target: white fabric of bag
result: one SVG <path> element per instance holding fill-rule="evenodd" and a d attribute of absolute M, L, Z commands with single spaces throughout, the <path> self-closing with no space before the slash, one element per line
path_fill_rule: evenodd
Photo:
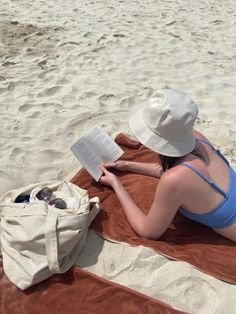
<path fill-rule="evenodd" d="M 73 266 L 79 255 L 84 245 L 86 238 L 89 226 L 100 210 L 100 203 L 97 197 L 89 199 L 87 191 L 67 181 L 51 181 L 38 184 L 33 184 L 23 188 L 7 192 L 0 200 L 1 236 L 1 244 L 3 259 L 3 266 L 6 276 L 18 287 L 23 290 L 48 278 L 56 273 L 63 273 Z M 47 186 L 52 189 L 56 196 L 60 195 L 66 201 L 72 200 L 72 203 L 76 205 L 74 208 L 60 209 L 54 207 L 43 201 L 36 200 L 32 195 L 29 203 L 14 203 L 17 196 L 24 194 L 29 194 L 39 188 Z M 90 203 L 93 203 L 93 207 L 90 211 Z"/>

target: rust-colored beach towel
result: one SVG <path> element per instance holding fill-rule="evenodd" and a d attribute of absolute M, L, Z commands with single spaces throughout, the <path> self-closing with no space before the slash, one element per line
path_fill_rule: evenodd
<path fill-rule="evenodd" d="M 170 257 L 174 259 L 188 262 L 200 270 L 217 278 L 232 283 L 236 284 L 236 247 L 235 243 L 218 235 L 209 228 L 187 219 L 178 213 L 173 222 L 161 238 L 155 241 L 141 238 L 137 236 L 128 223 L 120 204 L 112 189 L 95 182 L 83 168 L 72 178 L 72 182 L 89 191 L 90 197 L 99 196 L 102 204 L 102 210 L 93 223 L 91 227 L 103 236 L 114 240 L 128 243 L 132 245 L 141 245 L 152 248 L 157 252 Z M 146 214 L 152 203 L 158 180 L 151 177 L 132 173 L 116 172 L 124 185 L 137 204 Z M 137 142 L 128 138 L 123 134 L 119 134 L 115 140 L 122 148 L 125 152 L 121 159 L 149 162 L 153 162 L 157 161 L 157 155 Z"/>
<path fill-rule="evenodd" d="M 8 280 L 4 274 L 1 260 L 0 262 L 0 304 L 1 314 L 16 314 L 20 313 L 25 314 L 49 314 L 68 314 L 66 313 L 75 314 L 79 313 L 94 314 L 108 314 L 119 313 L 123 314 L 130 313 L 145 313 L 149 314 L 156 313 L 164 313 L 168 314 L 175 313 L 185 313 L 176 310 L 165 304 L 145 296 L 139 293 L 119 285 L 107 281 L 95 275 L 89 273 L 77 267 L 73 268 L 65 274 L 55 275 L 49 279 L 26 290 L 22 291 L 11 283 Z"/>

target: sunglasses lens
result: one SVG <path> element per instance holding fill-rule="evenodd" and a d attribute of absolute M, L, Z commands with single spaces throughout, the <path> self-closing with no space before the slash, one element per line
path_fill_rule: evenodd
<path fill-rule="evenodd" d="M 28 203 L 30 198 L 30 195 L 19 195 L 15 200 L 14 202 L 17 203 Z"/>
<path fill-rule="evenodd" d="M 43 200 L 47 202 L 50 201 L 51 197 L 53 193 L 53 192 L 50 188 L 46 187 L 42 189 L 36 194 L 36 196 L 39 200 Z"/>
<path fill-rule="evenodd" d="M 53 206 L 59 209 L 67 209 L 67 205 L 65 201 L 60 198 L 57 198 L 49 202 L 49 205 Z"/>

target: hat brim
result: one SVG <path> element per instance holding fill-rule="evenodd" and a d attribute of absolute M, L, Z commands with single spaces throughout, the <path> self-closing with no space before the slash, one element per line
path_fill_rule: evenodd
<path fill-rule="evenodd" d="M 184 156 L 193 151 L 196 142 L 195 138 L 192 133 L 188 135 L 182 140 L 172 140 L 163 138 L 157 134 L 152 131 L 146 124 L 143 118 L 142 107 L 140 110 L 132 115 L 129 120 L 129 126 L 131 130 L 137 139 L 145 146 L 158 153 L 166 156 L 175 157 L 179 157 Z"/>

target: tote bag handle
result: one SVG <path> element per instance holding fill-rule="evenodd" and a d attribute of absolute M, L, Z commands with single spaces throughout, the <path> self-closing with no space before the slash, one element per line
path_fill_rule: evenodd
<path fill-rule="evenodd" d="M 90 203 L 94 203 L 94 205 L 90 211 L 89 213 L 88 224 L 87 226 L 89 227 L 91 223 L 94 219 L 100 210 L 101 209 L 100 204 L 99 198 L 98 197 L 94 197 L 89 200 Z"/>
<path fill-rule="evenodd" d="M 51 273 L 60 273 L 60 269 L 58 257 L 58 242 L 57 231 L 58 213 L 49 207 L 48 213 L 46 221 L 45 235 L 46 251 L 48 263 L 48 266 Z"/>

